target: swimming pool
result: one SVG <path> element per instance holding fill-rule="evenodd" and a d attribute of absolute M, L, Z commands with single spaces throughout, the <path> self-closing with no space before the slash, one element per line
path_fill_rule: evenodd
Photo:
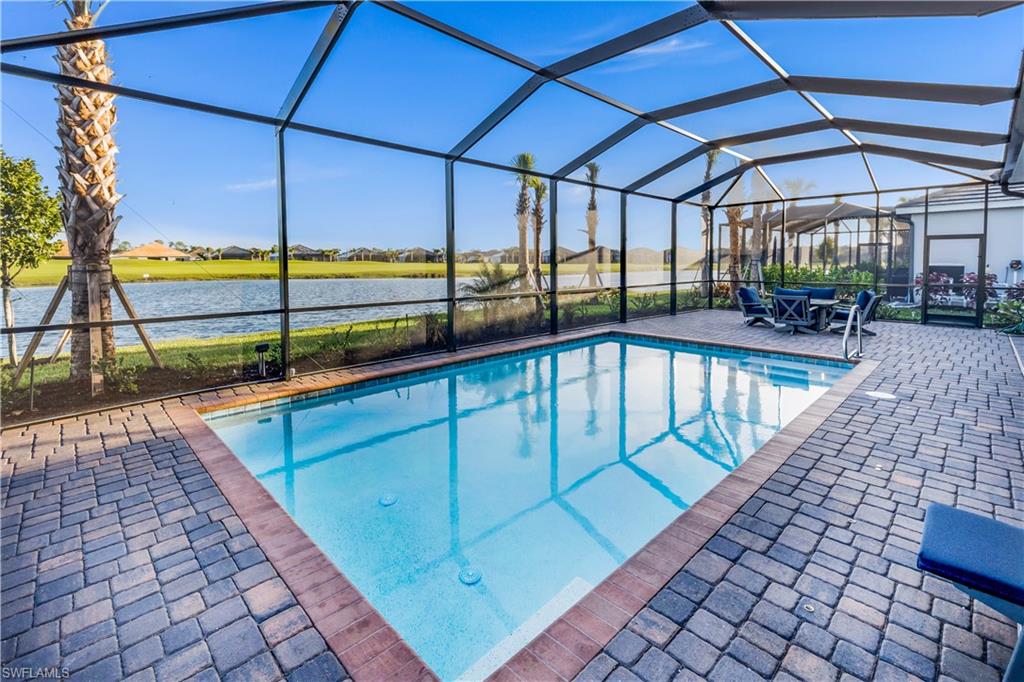
<path fill-rule="evenodd" d="M 605 336 L 399 378 L 265 407 L 207 415 L 208 423 L 297 523 L 442 679 L 479 679 L 495 669 L 626 560 L 845 374 L 847 365 L 637 338 Z"/>

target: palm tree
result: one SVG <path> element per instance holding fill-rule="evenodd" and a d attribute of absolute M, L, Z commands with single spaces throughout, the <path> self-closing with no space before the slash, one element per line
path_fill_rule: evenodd
<path fill-rule="evenodd" d="M 93 318 L 112 320 L 110 289 L 112 281 L 110 258 L 115 229 L 120 218 L 114 212 L 122 196 L 116 192 L 116 147 L 112 132 L 117 120 L 114 94 L 104 91 L 58 84 L 57 88 L 60 188 L 62 195 L 62 218 L 71 256 L 71 322 L 90 321 L 90 290 L 94 293 Z M 103 392 L 103 376 L 93 369 L 102 360 L 112 361 L 115 351 L 113 328 L 108 326 L 98 330 L 76 329 L 71 334 L 71 380 L 80 385 L 91 383 L 92 393 Z M 108 63 L 109 56 L 103 40 L 87 40 L 58 46 L 56 58 L 62 75 L 107 84 L 112 81 L 113 72 Z M 61 0 L 70 17 L 65 22 L 69 30 L 91 28 L 109 0 L 97 4 L 90 0 Z"/>
<path fill-rule="evenodd" d="M 532 210 L 534 253 L 534 285 L 539 292 L 543 289 L 541 239 L 545 216 L 544 202 L 546 197 L 548 188 L 546 183 L 539 178 L 535 178 L 532 184 L 533 196 L 533 206 Z"/>
<path fill-rule="evenodd" d="M 706 245 L 711 243 L 713 229 L 712 224 L 713 217 L 710 206 L 711 200 L 711 193 L 710 188 L 704 190 L 701 196 L 702 212 L 702 236 Z M 714 167 L 721 152 L 720 149 L 715 148 L 708 151 L 705 156 L 706 163 L 704 177 L 704 183 L 710 182 L 713 176 Z M 704 271 L 705 287 L 710 285 L 712 274 L 712 262 L 705 256 L 706 261 Z"/>
<path fill-rule="evenodd" d="M 742 256 L 741 249 L 741 240 L 743 205 L 726 207 L 725 211 L 729 230 L 729 250 L 730 256 L 728 269 L 730 297 L 735 302 L 740 284 L 740 264 Z"/>
<path fill-rule="evenodd" d="M 517 272 L 522 281 L 526 279 L 528 272 L 528 258 L 527 254 L 528 246 L 528 223 L 530 208 L 530 189 L 534 176 L 528 173 L 534 169 L 534 158 L 531 152 L 523 152 L 515 156 L 510 164 L 518 170 L 516 177 L 519 187 L 515 208 L 518 231 L 518 261 Z"/>
<path fill-rule="evenodd" d="M 800 197 L 808 193 L 816 187 L 816 183 L 812 181 L 808 181 L 802 178 L 784 180 L 782 184 L 785 189 L 785 195 L 788 197 L 796 197 L 790 200 L 791 205 L 797 205 Z"/>
<path fill-rule="evenodd" d="M 592 161 L 586 164 L 586 180 L 589 185 L 589 198 L 586 215 L 587 235 L 587 272 L 588 286 L 595 289 L 598 285 L 596 232 L 599 220 L 597 205 L 597 197 L 596 193 L 600 167 L 596 162 Z"/>
<path fill-rule="evenodd" d="M 463 284 L 459 287 L 462 295 L 476 297 L 507 293 L 511 291 L 512 284 L 520 279 L 518 273 L 506 273 L 501 264 L 492 264 L 485 260 L 482 264 L 475 277 L 469 282 Z M 499 300 L 483 300 L 482 304 L 485 327 L 490 327 L 494 321 L 494 310 L 503 301 Z"/>

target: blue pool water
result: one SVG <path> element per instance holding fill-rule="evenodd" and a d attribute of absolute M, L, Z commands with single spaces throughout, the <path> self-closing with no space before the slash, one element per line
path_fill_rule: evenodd
<path fill-rule="evenodd" d="M 442 679 L 479 679 L 497 667 L 735 468 L 848 370 L 841 365 L 609 336 L 488 361 L 254 411 L 209 416 L 210 425 L 273 496 Z"/>

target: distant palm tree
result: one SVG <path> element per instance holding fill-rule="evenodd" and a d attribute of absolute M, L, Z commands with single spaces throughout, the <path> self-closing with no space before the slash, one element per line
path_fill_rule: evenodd
<path fill-rule="evenodd" d="M 745 207 L 743 205 L 726 207 L 725 211 L 729 229 L 729 250 L 730 256 L 728 269 L 730 298 L 735 302 L 740 284 L 740 264 L 742 256 L 741 250 L 742 216 Z"/>
<path fill-rule="evenodd" d="M 535 164 L 533 155 L 529 152 L 523 152 L 515 156 L 510 164 L 517 169 L 516 177 L 519 187 L 515 208 L 518 231 L 518 264 L 517 271 L 521 279 L 525 281 L 529 269 L 527 256 L 528 246 L 528 224 L 530 208 L 530 188 L 535 176 L 527 172 L 533 170 Z"/>
<path fill-rule="evenodd" d="M 702 214 L 702 236 L 706 247 L 712 238 L 713 228 L 712 222 L 713 218 L 710 206 L 711 202 L 711 192 L 710 188 L 701 193 Z M 705 167 L 704 180 L 705 184 L 712 179 L 714 167 L 721 152 L 720 149 L 715 148 L 708 151 L 705 155 L 706 166 Z M 712 262 L 705 256 L 706 261 L 704 271 L 704 279 L 708 284 L 712 277 Z"/>
<path fill-rule="evenodd" d="M 334 248 L 329 249 L 324 249 L 323 252 L 328 261 L 332 262 L 337 261 L 341 250 Z"/>
<path fill-rule="evenodd" d="M 532 184 L 533 196 L 533 204 L 532 213 L 534 244 L 534 285 L 539 292 L 543 289 L 542 268 L 542 261 L 541 238 L 545 217 L 544 203 L 548 188 L 547 184 L 539 178 L 535 178 Z"/>
<path fill-rule="evenodd" d="M 597 246 L 596 233 L 599 220 L 596 195 L 600 166 L 592 161 L 586 164 L 586 180 L 589 185 L 589 198 L 586 215 L 587 235 L 587 278 L 589 287 L 594 288 L 598 287 L 597 253 Z"/>
<path fill-rule="evenodd" d="M 790 201 L 791 205 L 796 205 L 801 197 L 807 194 L 816 187 L 815 181 L 808 181 L 802 178 L 786 179 L 782 183 L 787 197 L 793 197 Z"/>

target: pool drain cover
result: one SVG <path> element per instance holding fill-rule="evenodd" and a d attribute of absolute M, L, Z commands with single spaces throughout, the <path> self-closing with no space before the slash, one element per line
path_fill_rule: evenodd
<path fill-rule="evenodd" d="M 397 496 L 392 494 L 388 494 L 380 497 L 378 501 L 379 504 L 384 507 L 388 507 L 394 505 L 398 500 Z"/>
<path fill-rule="evenodd" d="M 461 570 L 458 577 L 461 582 L 466 585 L 474 585 L 480 582 L 482 575 L 479 571 L 473 568 L 468 567 Z"/>

